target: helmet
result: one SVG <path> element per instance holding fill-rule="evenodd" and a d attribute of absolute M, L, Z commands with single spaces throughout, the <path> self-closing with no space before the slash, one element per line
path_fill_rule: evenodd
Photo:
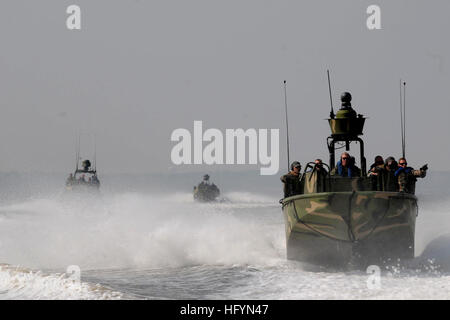
<path fill-rule="evenodd" d="M 291 166 L 291 170 L 294 170 L 295 167 L 299 167 L 301 170 L 301 166 L 300 162 L 296 161 L 295 161 L 293 162 L 292 162 Z"/>
<path fill-rule="evenodd" d="M 86 170 L 90 169 L 88 168 L 91 167 L 91 162 L 88 160 L 84 160 L 82 163 L 82 167 Z"/>
<path fill-rule="evenodd" d="M 343 106 L 351 106 L 351 102 L 352 98 L 351 94 L 348 92 L 343 92 L 341 95 L 341 101 Z"/>
<path fill-rule="evenodd" d="M 384 164 L 384 162 L 382 156 L 379 155 L 375 157 L 374 162 L 376 165 Z"/>
<path fill-rule="evenodd" d="M 385 161 L 385 165 L 388 165 L 390 161 L 391 162 L 395 161 L 395 158 L 391 156 L 390 156 L 386 158 Z"/>

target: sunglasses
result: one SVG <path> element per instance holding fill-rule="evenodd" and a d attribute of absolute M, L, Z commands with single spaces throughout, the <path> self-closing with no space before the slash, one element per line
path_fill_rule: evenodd
<path fill-rule="evenodd" d="M 407 165 L 407 163 L 405 162 L 401 163 L 398 164 L 400 165 Z"/>
<path fill-rule="evenodd" d="M 343 157 L 342 160 L 348 160 L 350 158 L 346 157 Z"/>

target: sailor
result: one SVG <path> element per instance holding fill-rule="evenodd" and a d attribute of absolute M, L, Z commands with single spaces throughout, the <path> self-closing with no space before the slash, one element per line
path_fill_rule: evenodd
<path fill-rule="evenodd" d="M 212 183 L 210 187 L 211 192 L 214 196 L 218 196 L 220 193 L 220 191 L 218 187 L 213 183 Z"/>
<path fill-rule="evenodd" d="M 316 192 L 323 192 L 327 191 L 326 188 L 326 178 L 328 174 L 328 173 L 327 169 L 323 166 L 323 163 L 321 159 L 317 159 L 314 161 L 315 165 L 313 170 L 317 173 L 316 185 L 317 184 L 316 188 Z"/>
<path fill-rule="evenodd" d="M 380 175 L 382 171 L 383 171 L 385 167 L 385 163 L 383 159 L 383 157 L 378 155 L 378 156 L 375 157 L 373 165 L 372 163 L 369 170 L 369 176 L 371 176 L 371 177 Z"/>
<path fill-rule="evenodd" d="M 374 162 L 370 167 L 370 172 L 372 172 L 376 173 L 376 168 L 384 168 L 384 161 L 382 156 L 379 155 L 375 157 Z"/>
<path fill-rule="evenodd" d="M 337 175 L 343 177 L 359 177 L 361 174 L 361 170 L 355 165 L 355 161 L 353 156 L 352 158 L 347 152 L 343 152 L 340 159 L 337 163 L 335 167 L 330 173 L 332 175 Z"/>
<path fill-rule="evenodd" d="M 386 158 L 384 168 L 381 172 L 382 177 L 383 181 L 383 190 L 385 191 L 394 192 L 398 192 L 398 180 L 396 176 L 395 177 L 395 173 L 398 168 L 398 164 L 394 157 L 390 156 Z"/>
<path fill-rule="evenodd" d="M 406 159 L 402 157 L 398 160 L 399 168 L 395 171 L 395 175 L 398 179 L 399 192 L 403 192 L 415 194 L 415 182 L 417 181 L 417 177 L 424 178 L 428 169 L 428 165 L 427 164 L 423 166 L 418 170 L 414 170 L 412 167 L 408 167 Z"/>
<path fill-rule="evenodd" d="M 100 182 L 96 174 L 95 173 L 92 177 L 92 184 L 97 185 L 100 183 Z"/>
<path fill-rule="evenodd" d="M 372 190 L 377 191 L 383 191 L 384 189 L 384 176 L 385 178 L 384 170 L 385 172 L 384 165 L 384 161 L 382 156 L 379 155 L 375 157 L 374 162 L 370 167 L 369 174 L 367 175 L 371 178 L 372 184 Z"/>
<path fill-rule="evenodd" d="M 210 185 L 209 180 L 209 176 L 210 175 L 206 174 L 203 176 L 203 180 L 199 184 L 196 189 L 198 193 L 199 192 L 206 191 L 206 189 L 208 189 Z"/>
<path fill-rule="evenodd" d="M 209 186 L 210 182 L 209 184 L 209 175 L 207 174 L 206 173 L 203 177 L 203 179 L 201 183 L 198 185 L 203 187 L 205 186 Z"/>
<path fill-rule="evenodd" d="M 356 111 L 352 108 L 351 103 L 352 97 L 350 93 L 348 92 L 343 92 L 341 95 L 341 106 L 340 110 L 336 113 L 336 118 L 355 118 L 358 116 L 357 115 Z"/>
<path fill-rule="evenodd" d="M 91 162 L 89 160 L 85 160 L 82 162 L 82 166 L 84 170 L 84 171 L 88 171 L 91 165 Z"/>
<path fill-rule="evenodd" d="M 321 159 L 317 159 L 314 161 L 315 165 L 315 169 L 318 173 L 322 173 L 326 175 L 327 174 L 327 170 L 323 167 L 323 163 Z"/>
<path fill-rule="evenodd" d="M 302 194 L 300 176 L 301 166 L 300 162 L 296 161 L 294 161 L 291 165 L 291 171 L 288 173 L 280 177 L 280 179 L 283 183 L 284 185 L 283 191 L 284 189 L 284 198 L 286 198 L 295 195 Z"/>

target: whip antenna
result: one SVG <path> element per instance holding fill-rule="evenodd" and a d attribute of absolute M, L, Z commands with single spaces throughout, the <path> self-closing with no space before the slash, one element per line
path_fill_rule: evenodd
<path fill-rule="evenodd" d="M 401 131 L 402 151 L 402 157 L 404 157 L 405 159 L 406 141 L 406 82 L 402 82 L 402 80 L 400 80 L 400 101 Z M 403 93 L 402 91 L 403 88 Z"/>
<path fill-rule="evenodd" d="M 327 70 L 328 82 L 329 92 L 331 108 L 330 114 L 330 118 L 332 119 L 336 118 L 335 117 L 333 106 L 332 96 L 331 89 L 330 74 L 329 70 Z"/>
<path fill-rule="evenodd" d="M 289 142 L 289 138 L 288 119 L 288 114 L 287 95 L 287 87 L 286 80 L 284 80 L 284 92 L 285 110 L 286 126 L 286 130 L 287 148 L 287 155 L 288 167 L 288 171 L 290 168 L 290 159 Z"/>
<path fill-rule="evenodd" d="M 94 170 L 96 173 L 96 137 L 94 134 L 94 162 L 93 160 L 94 164 Z"/>
<path fill-rule="evenodd" d="M 76 170 L 78 170 L 78 166 L 80 153 L 80 134 L 78 134 L 78 139 L 76 149 L 77 147 L 76 152 Z"/>
<path fill-rule="evenodd" d="M 406 82 L 403 82 L 403 138 L 404 142 L 403 151 L 403 157 L 405 157 L 406 147 Z"/>

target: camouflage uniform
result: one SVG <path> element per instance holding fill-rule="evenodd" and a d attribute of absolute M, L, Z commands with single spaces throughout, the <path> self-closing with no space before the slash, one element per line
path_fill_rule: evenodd
<path fill-rule="evenodd" d="M 415 170 L 411 167 L 407 167 L 406 169 L 398 173 L 398 181 L 399 191 L 414 194 L 415 192 L 415 184 L 417 180 L 417 177 L 423 178 L 427 175 L 425 170 Z"/>
<path fill-rule="evenodd" d="M 284 189 L 284 198 L 286 198 L 295 195 L 302 194 L 303 192 L 302 187 L 302 183 L 300 179 L 300 175 L 298 175 L 294 174 L 292 170 L 291 172 L 280 177 L 280 180 L 283 182 L 284 186 L 283 191 Z"/>
<path fill-rule="evenodd" d="M 371 169 L 369 173 L 369 177 L 371 178 L 372 184 L 372 190 L 375 191 L 383 191 L 385 188 L 385 181 L 386 171 L 383 164 L 375 165 L 375 164 L 371 166 Z"/>
<path fill-rule="evenodd" d="M 384 181 L 384 191 L 393 192 L 398 192 L 399 190 L 398 178 L 399 177 L 395 176 L 395 172 L 394 170 L 390 170 L 384 169 L 383 175 Z"/>

